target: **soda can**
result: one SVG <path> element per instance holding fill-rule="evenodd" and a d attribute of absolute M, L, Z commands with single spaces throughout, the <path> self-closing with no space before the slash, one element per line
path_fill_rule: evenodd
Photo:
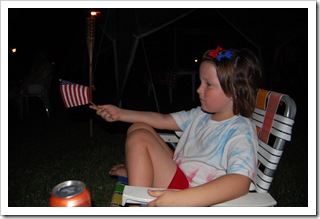
<path fill-rule="evenodd" d="M 54 187 L 50 198 L 50 207 L 91 207 L 91 202 L 90 193 L 83 182 L 75 180 L 70 180 L 61 183 Z"/>

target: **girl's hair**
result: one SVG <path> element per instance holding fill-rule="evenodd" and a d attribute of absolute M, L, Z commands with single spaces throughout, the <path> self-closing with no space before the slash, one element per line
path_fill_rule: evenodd
<path fill-rule="evenodd" d="M 257 90 L 259 87 L 262 79 L 262 75 L 260 63 L 258 59 L 253 52 L 245 48 L 246 49 L 236 50 L 223 50 L 222 53 L 229 52 L 231 51 L 232 57 L 224 57 L 220 59 L 214 58 L 210 53 L 215 50 L 209 50 L 205 52 L 202 58 L 202 62 L 207 62 L 212 63 L 216 68 L 217 72 L 217 76 L 221 86 L 224 92 L 227 96 L 232 98 L 233 102 L 233 112 L 235 115 L 239 114 L 245 117 L 251 117 L 255 107 Z"/>

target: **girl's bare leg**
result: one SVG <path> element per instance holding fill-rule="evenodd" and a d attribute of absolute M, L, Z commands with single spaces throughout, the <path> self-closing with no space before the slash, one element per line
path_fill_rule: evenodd
<path fill-rule="evenodd" d="M 126 163 L 129 185 L 139 186 L 154 187 L 167 187 L 175 173 L 177 167 L 173 160 L 172 161 L 173 152 L 155 131 L 152 127 L 142 123 L 135 123 L 128 129 L 128 133 L 126 141 Z"/>

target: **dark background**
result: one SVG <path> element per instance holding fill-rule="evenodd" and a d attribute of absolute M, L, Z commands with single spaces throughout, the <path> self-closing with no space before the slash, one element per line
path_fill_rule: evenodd
<path fill-rule="evenodd" d="M 204 51 L 220 45 L 224 48 L 236 48 L 247 47 L 253 50 L 259 57 L 263 66 L 266 88 L 288 93 L 297 101 L 305 100 L 308 75 L 307 61 L 308 25 L 308 9 L 298 8 L 289 8 L 217 9 L 211 8 L 189 9 L 109 9 L 101 8 L 94 10 L 102 12 L 96 19 L 95 38 L 93 54 L 93 70 L 95 90 L 93 94 L 95 101 L 100 103 L 113 102 L 117 103 L 127 94 L 132 92 L 129 88 L 132 82 L 137 87 L 142 87 L 150 72 L 155 73 L 178 69 L 198 70 L 198 66 L 193 59 L 199 59 Z M 32 63 L 33 53 L 37 50 L 42 50 L 50 57 L 55 64 L 55 71 L 53 84 L 53 89 L 57 88 L 59 78 L 86 85 L 89 85 L 89 63 L 86 33 L 86 19 L 92 9 L 60 9 L 50 8 L 42 9 L 22 8 L 9 9 L 9 48 L 16 47 L 18 52 L 9 56 L 9 83 L 27 73 Z M 139 35 L 169 22 L 179 16 L 183 17 L 151 34 L 140 38 L 129 73 L 126 75 L 125 69 L 128 65 L 128 56 L 132 53 L 133 35 Z M 115 59 L 114 48 L 118 53 L 118 73 L 115 69 Z M 111 39 L 117 39 L 117 45 L 112 44 Z M 156 77 L 152 80 L 157 83 Z M 303 101 L 302 105 L 307 106 Z"/>

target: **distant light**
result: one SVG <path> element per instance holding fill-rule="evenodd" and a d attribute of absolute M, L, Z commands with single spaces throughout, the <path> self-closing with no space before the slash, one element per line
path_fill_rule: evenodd
<path fill-rule="evenodd" d="M 197 63 L 198 61 L 198 59 L 195 59 L 194 62 Z"/>
<path fill-rule="evenodd" d="M 91 16 L 97 16 L 101 13 L 98 11 L 92 11 L 90 12 Z"/>
<path fill-rule="evenodd" d="M 16 48 L 13 48 L 11 49 L 12 53 L 16 53 L 17 48 L 16 50 Z"/>

